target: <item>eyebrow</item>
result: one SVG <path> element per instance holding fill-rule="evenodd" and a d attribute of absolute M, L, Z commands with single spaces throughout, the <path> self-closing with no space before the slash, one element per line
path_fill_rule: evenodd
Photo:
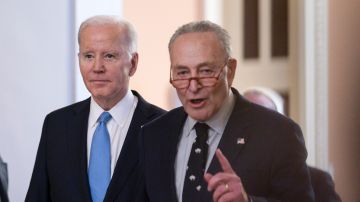
<path fill-rule="evenodd" d="M 212 67 L 216 66 L 214 63 L 210 62 L 203 62 L 201 63 L 196 65 L 196 68 L 200 68 L 206 66 Z M 176 66 L 171 66 L 171 68 L 182 69 L 191 69 L 187 66 L 183 65 L 174 65 Z"/>

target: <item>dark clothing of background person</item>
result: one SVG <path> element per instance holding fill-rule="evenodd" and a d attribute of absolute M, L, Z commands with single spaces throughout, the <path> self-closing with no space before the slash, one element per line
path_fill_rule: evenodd
<path fill-rule="evenodd" d="M 7 165 L 2 159 L 0 155 L 0 202 L 8 202 L 9 200 L 7 192 L 8 188 L 8 176 Z"/>
<path fill-rule="evenodd" d="M 335 189 L 335 185 L 333 181 L 331 175 L 326 172 L 317 168 L 309 166 L 309 169 L 311 178 L 311 182 L 314 190 L 315 196 L 315 201 L 318 202 L 340 202 L 341 200 L 339 196 L 336 192 Z"/>

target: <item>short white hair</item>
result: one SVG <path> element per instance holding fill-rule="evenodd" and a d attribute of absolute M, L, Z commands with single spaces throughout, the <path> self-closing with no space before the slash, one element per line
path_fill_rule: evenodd
<path fill-rule="evenodd" d="M 269 98 L 274 104 L 276 108 L 276 111 L 284 115 L 284 100 L 283 98 L 279 93 L 274 90 L 270 88 L 257 86 L 253 86 L 255 87 L 250 87 L 245 90 L 244 90 L 243 94 L 248 93 L 255 92 L 263 95 Z"/>
<path fill-rule="evenodd" d="M 113 15 L 97 15 L 92 17 L 91 17 L 81 23 L 78 34 L 78 43 L 80 43 L 80 37 L 81 33 L 86 27 L 94 25 L 116 25 L 124 29 L 126 35 L 124 36 L 127 44 L 126 43 L 129 54 L 133 54 L 133 53 L 137 52 L 137 35 L 135 30 L 132 24 L 125 20 L 120 18 L 120 17 Z"/>

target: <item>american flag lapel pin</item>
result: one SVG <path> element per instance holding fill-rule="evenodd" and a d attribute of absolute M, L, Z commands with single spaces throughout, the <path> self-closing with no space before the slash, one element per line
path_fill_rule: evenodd
<path fill-rule="evenodd" d="M 238 138 L 237 140 L 237 144 L 245 144 L 245 139 L 243 138 Z"/>

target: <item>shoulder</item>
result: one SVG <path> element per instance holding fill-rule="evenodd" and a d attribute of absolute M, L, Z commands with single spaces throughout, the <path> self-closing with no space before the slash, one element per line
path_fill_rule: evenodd
<path fill-rule="evenodd" d="M 255 148 L 259 147 L 259 143 L 263 149 L 280 156 L 291 155 L 297 155 L 301 153 L 301 159 L 306 158 L 306 152 L 304 139 L 299 125 L 292 120 L 277 112 L 255 104 L 248 102 L 241 95 L 234 93 L 236 99 L 234 108 L 229 120 L 227 126 L 232 127 L 233 130 L 242 130 L 252 141 Z"/>
<path fill-rule="evenodd" d="M 232 118 L 239 119 L 243 122 L 258 125 L 262 127 L 273 127 L 281 129 L 281 128 L 286 129 L 292 128 L 296 130 L 300 130 L 299 125 L 289 118 L 277 112 L 259 105 L 252 103 L 248 101 L 239 94 L 236 89 L 232 89 L 235 96 L 235 105 L 232 114 Z"/>
<path fill-rule="evenodd" d="M 245 122 L 251 130 L 249 133 L 264 140 L 270 145 L 274 145 L 277 151 L 292 150 L 303 151 L 303 155 L 306 153 L 305 148 L 305 144 L 303 135 L 300 126 L 295 122 L 291 119 L 279 113 L 255 104 L 249 103 L 243 115 L 246 120 Z"/>
<path fill-rule="evenodd" d="M 133 90 L 132 89 L 132 93 L 138 98 L 138 102 L 136 110 L 138 110 L 142 112 L 144 114 L 151 119 L 152 119 L 161 115 L 167 112 L 163 109 L 155 105 L 150 103 L 143 98 L 137 91 Z"/>
<path fill-rule="evenodd" d="M 157 150 L 161 148 L 166 148 L 165 151 L 171 150 L 171 147 L 177 144 L 178 136 L 179 136 L 183 126 L 183 123 L 187 116 L 182 107 L 171 110 L 166 113 L 147 123 L 141 127 L 141 131 L 140 135 L 142 147 L 146 150 L 149 151 L 153 150 Z"/>
<path fill-rule="evenodd" d="M 329 173 L 326 172 L 317 168 L 309 166 L 309 172 L 311 177 L 312 183 L 318 185 L 323 184 L 327 184 L 331 186 L 334 184 L 332 178 Z"/>
<path fill-rule="evenodd" d="M 87 99 L 67 106 L 60 108 L 49 113 L 46 117 L 46 119 L 53 119 L 60 118 L 72 115 L 75 115 L 82 112 L 89 112 L 90 106 L 90 98 Z"/>
<path fill-rule="evenodd" d="M 319 201 L 341 201 L 340 196 L 336 193 L 335 189 L 335 185 L 333 180 L 330 174 L 327 172 L 314 167 L 309 166 L 309 171 L 311 179 L 311 183 L 314 191 L 316 200 Z"/>
<path fill-rule="evenodd" d="M 177 108 L 173 109 L 158 117 L 152 121 L 144 125 L 144 128 L 165 128 L 170 127 L 177 124 L 182 123 L 182 122 L 187 116 L 182 106 Z"/>

